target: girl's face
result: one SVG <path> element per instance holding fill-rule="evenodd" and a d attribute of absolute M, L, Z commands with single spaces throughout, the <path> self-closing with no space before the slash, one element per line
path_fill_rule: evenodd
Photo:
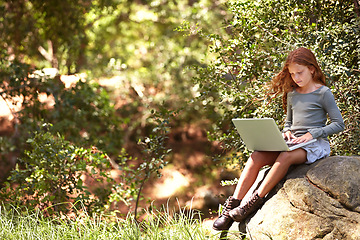
<path fill-rule="evenodd" d="M 296 63 L 290 63 L 288 67 L 289 72 L 293 81 L 297 84 L 297 86 L 301 88 L 305 88 L 309 87 L 314 84 L 313 77 L 314 70 L 312 70 L 308 67 L 304 65 L 300 65 Z"/>

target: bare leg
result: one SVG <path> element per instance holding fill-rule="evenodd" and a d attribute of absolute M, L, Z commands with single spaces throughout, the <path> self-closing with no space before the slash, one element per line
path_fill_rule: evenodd
<path fill-rule="evenodd" d="M 290 152 L 282 152 L 277 155 L 269 172 L 268 172 L 256 193 L 252 194 L 248 200 L 243 206 L 239 206 L 230 210 L 228 214 L 234 221 L 240 222 L 247 218 L 250 214 L 258 209 L 264 202 L 264 198 L 270 191 L 286 174 L 290 166 L 294 164 L 300 164 L 306 162 L 306 151 L 302 149 L 298 149 Z M 267 161 L 263 160 L 261 161 L 252 161 L 258 163 L 263 163 Z M 242 191 L 240 191 L 239 195 L 242 196 Z M 239 183 L 248 182 L 244 180 Z M 275 159 L 271 157 L 271 161 Z M 268 157 L 273 156 L 272 154 Z M 252 176 L 251 180 L 254 178 Z M 267 162 L 270 162 L 268 159 Z"/>
<path fill-rule="evenodd" d="M 263 198 L 285 175 L 292 164 L 298 164 L 306 162 L 306 152 L 302 149 L 298 149 L 291 152 L 254 152 L 248 160 L 242 173 L 234 193 L 233 196 L 228 198 L 225 209 L 219 218 L 214 222 L 213 227 L 216 230 L 228 230 L 234 221 L 241 221 L 246 218 L 249 214 L 257 209 L 263 202 Z M 261 168 L 267 165 L 273 165 L 260 186 L 256 195 L 252 195 L 250 201 L 240 208 L 240 202 L 254 183 Z"/>
<path fill-rule="evenodd" d="M 302 149 L 296 149 L 296 150 L 289 152 L 283 152 L 279 154 L 275 162 L 266 176 L 263 182 L 260 186 L 258 190 L 258 194 L 260 197 L 264 197 L 267 193 L 269 193 L 271 189 L 275 187 L 278 182 L 285 176 L 290 166 L 296 164 L 301 164 L 306 162 L 306 151 Z"/>
<path fill-rule="evenodd" d="M 240 178 L 233 196 L 231 196 L 226 200 L 223 211 L 217 220 L 213 224 L 213 228 L 218 231 L 228 230 L 230 228 L 234 221 L 229 214 L 233 209 L 237 209 L 240 205 L 241 201 L 255 181 L 257 177 L 259 171 L 262 166 L 268 165 L 272 165 L 276 160 L 280 153 L 281 152 L 254 152 L 248 160 Z"/>
<path fill-rule="evenodd" d="M 263 166 L 270 165 L 274 164 L 280 153 L 281 152 L 254 152 L 250 157 L 247 162 L 243 171 L 242 172 L 239 180 L 235 190 L 233 196 L 236 199 L 241 199 L 244 197 L 255 181 L 259 172 L 259 171 Z"/>

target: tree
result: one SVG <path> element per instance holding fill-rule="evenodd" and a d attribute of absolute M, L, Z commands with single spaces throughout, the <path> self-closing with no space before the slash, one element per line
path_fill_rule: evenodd
<path fill-rule="evenodd" d="M 238 117 L 272 117 L 276 119 L 279 125 L 283 124 L 283 112 L 279 98 L 273 99 L 271 104 L 267 104 L 268 100 L 264 86 L 280 69 L 289 51 L 301 46 L 307 47 L 314 51 L 325 73 L 329 84 L 337 100 L 347 127 L 345 131 L 331 139 L 333 154 L 359 154 L 359 128 L 360 122 L 359 107 L 359 97 L 360 81 L 359 77 L 360 55 L 359 19 L 356 6 L 352 2 L 324 1 L 285 1 L 281 0 L 267 1 L 245 1 L 230 1 L 228 6 L 233 15 L 224 26 L 227 30 L 227 34 L 222 35 L 214 34 L 208 37 L 212 42 L 211 52 L 217 55 L 215 60 L 205 68 L 197 68 L 198 75 L 194 81 L 199 87 L 200 97 L 206 108 L 212 112 L 213 120 L 217 123 L 212 131 L 212 139 L 223 142 L 224 147 L 233 154 L 229 157 L 234 161 L 247 159 L 247 151 L 231 125 L 231 118 Z M 232 150 L 243 152 L 245 156 L 236 154 Z"/>

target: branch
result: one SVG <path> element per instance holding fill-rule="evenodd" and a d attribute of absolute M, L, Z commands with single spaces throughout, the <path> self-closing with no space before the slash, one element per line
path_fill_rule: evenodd
<path fill-rule="evenodd" d="M 44 47 L 40 46 L 39 45 L 38 49 L 40 53 L 45 59 L 51 63 L 52 63 L 54 57 L 53 54 L 53 49 L 52 44 L 50 40 L 46 41 L 48 42 L 48 51 L 45 50 Z"/>
<path fill-rule="evenodd" d="M 57 68 L 58 68 L 58 62 L 55 56 L 54 55 L 53 45 L 50 39 L 47 41 L 48 45 L 48 51 L 45 50 L 44 47 L 40 46 L 39 45 L 38 50 L 43 57 L 48 61 L 51 63 L 52 67 Z"/>
<path fill-rule="evenodd" d="M 39 45 L 38 50 L 40 53 L 47 61 L 52 62 L 53 57 L 52 56 L 52 55 L 47 52 L 41 45 L 40 47 Z"/>
<path fill-rule="evenodd" d="M 150 176 L 146 174 L 144 179 L 143 179 L 139 189 L 138 192 L 135 206 L 134 219 L 136 222 L 137 220 L 137 211 L 139 203 L 140 197 L 143 187 L 145 183 L 149 177 Z"/>
<path fill-rule="evenodd" d="M 270 32 L 268 30 L 257 24 L 255 24 L 256 26 L 260 28 L 264 31 L 266 32 L 278 41 L 286 45 L 289 43 L 283 41 Z M 357 0 L 353 0 L 355 1 Z"/>

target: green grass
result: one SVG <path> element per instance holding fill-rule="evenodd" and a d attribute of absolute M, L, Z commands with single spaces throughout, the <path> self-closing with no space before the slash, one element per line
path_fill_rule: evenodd
<path fill-rule="evenodd" d="M 135 222 L 131 215 L 124 219 L 109 220 L 110 218 L 99 215 L 89 216 L 85 214 L 76 218 L 58 217 L 46 218 L 40 211 L 27 211 L 21 212 L 19 208 L 14 207 L 9 210 L 5 210 L 2 206 L 0 209 L 0 239 L 29 240 L 33 239 L 40 240 L 67 239 L 75 240 L 79 239 L 83 240 L 90 239 L 98 240 L 103 239 L 140 239 L 163 240 L 172 239 L 176 240 L 197 239 L 219 239 L 220 234 L 215 234 L 202 225 L 199 213 L 185 208 L 178 210 L 176 213 L 168 211 L 162 212 L 148 212 L 145 220 L 140 223 Z"/>

